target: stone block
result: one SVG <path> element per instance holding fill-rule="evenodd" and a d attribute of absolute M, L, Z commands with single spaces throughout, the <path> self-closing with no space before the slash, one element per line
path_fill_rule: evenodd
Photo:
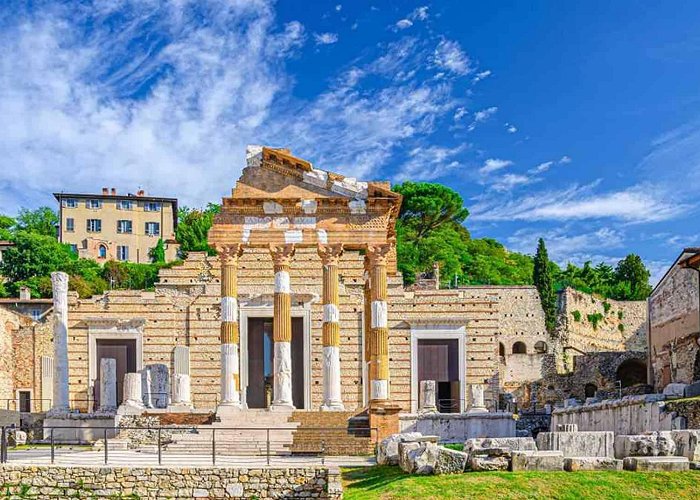
<path fill-rule="evenodd" d="M 405 433 L 394 434 L 381 441 L 377 450 L 377 463 L 380 465 L 399 465 L 399 443 L 414 439 L 422 436 L 422 433 L 413 432 Z"/>
<path fill-rule="evenodd" d="M 569 472 L 584 471 L 621 471 L 623 468 L 623 461 L 621 460 L 607 457 L 564 457 L 564 470 Z"/>
<path fill-rule="evenodd" d="M 613 432 L 599 431 L 584 431 L 582 432 L 542 432 L 538 434 L 536 441 L 538 450 L 547 451 L 561 451 L 565 457 L 614 457 L 614 445 L 615 441 Z"/>
<path fill-rule="evenodd" d="M 670 383 L 665 386 L 663 390 L 663 395 L 669 398 L 677 398 L 684 397 L 685 390 L 688 384 L 678 383 Z"/>
<path fill-rule="evenodd" d="M 481 455 L 477 456 L 471 456 L 469 463 L 469 467 L 471 471 L 479 472 L 498 471 L 506 471 L 509 467 L 509 459 L 505 456 L 490 456 Z"/>
<path fill-rule="evenodd" d="M 689 466 L 690 470 L 700 470 L 700 462 L 689 462 Z"/>
<path fill-rule="evenodd" d="M 578 424 L 566 423 L 564 424 L 558 424 L 557 427 L 557 432 L 578 432 Z"/>
<path fill-rule="evenodd" d="M 430 442 L 417 443 L 402 443 L 401 467 L 404 472 L 423 475 L 434 474 L 438 458 L 439 453 L 437 444 Z"/>
<path fill-rule="evenodd" d="M 406 472 L 410 472 L 413 466 L 410 462 L 408 453 L 421 447 L 421 443 L 417 442 L 400 442 L 398 445 L 398 464 L 401 469 Z"/>
<path fill-rule="evenodd" d="M 510 458 L 512 453 L 512 449 L 505 447 L 496 447 L 492 448 L 479 448 L 470 450 L 469 455 L 472 456 L 488 456 L 492 457 L 503 456 Z"/>
<path fill-rule="evenodd" d="M 689 471 L 689 463 L 688 459 L 684 457 L 666 456 L 635 456 L 625 458 L 623 462 L 623 466 L 625 470 L 634 471 Z"/>
<path fill-rule="evenodd" d="M 513 451 L 536 451 L 537 447 L 535 441 L 532 437 L 508 437 L 504 438 L 475 438 L 466 440 L 464 444 L 464 451 L 468 453 L 472 450 L 483 448 L 508 448 Z"/>
<path fill-rule="evenodd" d="M 438 446 L 438 455 L 435 467 L 435 474 L 451 474 L 464 472 L 468 464 L 469 456 L 467 453 Z"/>
<path fill-rule="evenodd" d="M 691 397 L 700 396 L 700 381 L 692 383 L 686 386 L 684 392 L 684 397 L 689 398 L 687 397 Z"/>
<path fill-rule="evenodd" d="M 692 461 L 700 461 L 700 430 L 696 429 L 692 429 L 690 430 L 681 430 L 671 431 L 671 435 L 676 447 L 675 455 L 685 457 Z"/>
<path fill-rule="evenodd" d="M 27 433 L 23 431 L 18 429 L 8 431 L 8 444 L 11 446 L 19 446 L 27 444 Z"/>
<path fill-rule="evenodd" d="M 615 458 L 623 459 L 627 457 L 652 456 L 671 456 L 675 454 L 676 447 L 670 431 L 660 431 L 639 435 L 619 435 L 615 437 L 614 452 L 615 450 Z"/>
<path fill-rule="evenodd" d="M 564 458 L 562 452 L 558 451 L 513 451 L 511 461 L 511 469 L 513 472 L 522 471 L 559 471 L 563 470 Z"/>

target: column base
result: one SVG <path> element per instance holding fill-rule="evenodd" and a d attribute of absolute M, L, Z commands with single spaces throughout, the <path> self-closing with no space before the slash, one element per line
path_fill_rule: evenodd
<path fill-rule="evenodd" d="M 471 408 L 466 412 L 468 415 L 475 414 L 480 414 L 489 413 L 488 409 L 484 407 L 473 407 L 475 408 Z"/>
<path fill-rule="evenodd" d="M 345 411 L 345 408 L 342 402 L 328 402 L 323 404 L 322 404 L 320 408 L 321 411 Z"/>
<path fill-rule="evenodd" d="M 273 404 L 269 407 L 269 411 L 276 412 L 287 412 L 296 410 L 296 408 L 293 404 L 289 403 L 281 402 L 276 402 L 278 403 L 273 402 Z"/>
<path fill-rule="evenodd" d="M 221 403 L 217 406 L 216 413 L 217 417 L 229 415 L 241 412 L 243 408 L 240 402 L 227 402 L 225 403 Z"/>

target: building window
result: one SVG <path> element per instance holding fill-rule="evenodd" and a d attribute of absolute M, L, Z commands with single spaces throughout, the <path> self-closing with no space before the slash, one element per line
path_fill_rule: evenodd
<path fill-rule="evenodd" d="M 123 246 L 119 245 L 121 246 L 117 246 L 117 259 L 121 261 L 128 261 L 129 257 L 129 247 L 127 246 Z"/>
<path fill-rule="evenodd" d="M 31 318 L 36 321 L 37 321 L 40 319 L 41 315 L 41 311 L 42 310 L 34 308 L 36 309 L 31 309 L 30 314 Z"/>
<path fill-rule="evenodd" d="M 76 254 L 78 254 L 78 248 L 77 244 L 70 244 L 71 251 L 75 253 Z"/>
<path fill-rule="evenodd" d="M 99 258 L 104 259 L 108 258 L 107 257 L 107 248 L 105 245 L 101 244 L 98 249 L 98 252 Z"/>
<path fill-rule="evenodd" d="M 527 352 L 526 346 L 525 343 L 518 341 L 513 344 L 512 349 L 512 353 L 515 354 L 526 354 Z"/>
<path fill-rule="evenodd" d="M 74 232 L 74 218 L 67 218 L 66 221 L 66 231 L 69 232 Z"/>
<path fill-rule="evenodd" d="M 101 232 L 101 219 L 88 219 L 87 222 L 87 231 L 90 232 Z"/>
<path fill-rule="evenodd" d="M 86 201 L 87 208 L 92 209 L 100 209 L 102 206 L 102 201 L 99 199 L 90 199 Z"/>
<path fill-rule="evenodd" d="M 160 211 L 160 203 L 156 202 L 146 202 L 144 205 L 144 211 L 154 212 L 159 211 Z"/>
<path fill-rule="evenodd" d="M 534 348 L 537 354 L 543 354 L 547 353 L 548 349 L 548 348 L 547 344 L 543 341 L 538 341 L 537 343 L 536 341 Z"/>
<path fill-rule="evenodd" d="M 130 200 L 120 200 L 117 204 L 117 208 L 121 210 L 132 210 L 132 203 L 134 203 Z"/>
<path fill-rule="evenodd" d="M 132 233 L 132 221 L 130 220 L 118 220 L 117 225 L 117 232 L 120 233 Z"/>
<path fill-rule="evenodd" d="M 145 225 L 145 231 L 146 235 L 153 236 L 158 236 L 160 233 L 160 224 L 157 222 L 146 222 Z"/>
<path fill-rule="evenodd" d="M 77 208 L 78 204 L 78 200 L 73 198 L 63 199 L 63 206 L 67 208 Z"/>
<path fill-rule="evenodd" d="M 27 390 L 17 390 L 18 410 L 21 412 L 27 413 L 31 412 L 31 391 Z"/>

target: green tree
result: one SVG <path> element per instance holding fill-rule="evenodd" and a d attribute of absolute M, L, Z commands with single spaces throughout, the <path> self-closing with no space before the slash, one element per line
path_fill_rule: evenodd
<path fill-rule="evenodd" d="M 15 224 L 15 220 L 11 217 L 0 214 L 0 240 L 10 240 L 12 236 L 12 228 Z"/>
<path fill-rule="evenodd" d="M 181 207 L 178 211 L 178 225 L 176 229 L 176 238 L 180 246 L 180 252 L 181 256 L 186 257 L 187 253 L 191 251 L 205 251 L 210 255 L 216 255 L 215 249 L 208 244 L 208 232 L 212 225 L 214 216 L 220 212 L 220 205 L 210 203 L 204 210 Z"/>
<path fill-rule="evenodd" d="M 545 317 L 545 325 L 548 332 L 553 333 L 556 327 L 556 299 L 550 268 L 548 256 L 544 240 L 540 237 L 534 261 L 533 274 L 533 281 L 539 293 L 542 307 Z"/>
<path fill-rule="evenodd" d="M 640 256 L 633 254 L 629 254 L 622 260 L 617 265 L 615 272 L 616 278 L 618 283 L 624 285 L 620 289 L 629 288 L 628 296 L 622 298 L 626 300 L 644 300 L 650 295 L 652 288 L 649 283 L 650 272 L 647 269 Z"/>
<path fill-rule="evenodd" d="M 57 233 L 56 229 L 59 222 L 57 214 L 49 207 L 43 206 L 34 210 L 30 210 L 25 208 L 21 208 L 16 220 L 16 230 L 22 231 L 54 237 L 55 239 Z"/>
<path fill-rule="evenodd" d="M 161 237 L 156 245 L 156 246 L 149 250 L 149 256 L 152 263 L 165 263 L 165 249 L 164 242 Z"/>
<path fill-rule="evenodd" d="M 447 223 L 461 225 L 470 213 L 463 205 L 463 200 L 459 194 L 446 186 L 437 183 L 415 182 L 407 181 L 401 184 L 394 186 L 393 190 L 403 196 L 402 204 L 399 217 L 403 225 L 412 230 L 416 239 L 426 236 L 430 232 Z"/>
<path fill-rule="evenodd" d="M 61 244 L 53 237 L 35 233 L 20 231 L 15 234 L 12 240 L 16 245 L 4 252 L 3 260 L 0 264 L 0 274 L 12 282 L 25 280 L 35 276 L 48 276 L 51 272 L 64 269 L 76 257 L 68 245 Z"/>

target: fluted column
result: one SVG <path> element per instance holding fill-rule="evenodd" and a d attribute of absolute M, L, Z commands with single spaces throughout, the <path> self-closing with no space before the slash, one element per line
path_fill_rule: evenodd
<path fill-rule="evenodd" d="M 371 324 L 369 350 L 370 357 L 369 376 L 371 387 L 370 402 L 385 402 L 389 397 L 389 370 L 387 304 L 387 256 L 392 246 L 386 245 L 368 246 L 367 251 L 371 288 Z"/>
<path fill-rule="evenodd" d="M 221 330 L 220 334 L 221 354 L 221 401 L 219 406 L 241 409 L 239 366 L 239 346 L 240 340 L 239 336 L 237 291 L 238 260 L 242 252 L 242 246 L 237 244 L 218 247 L 221 267 Z"/>
<path fill-rule="evenodd" d="M 277 245 L 270 244 L 270 249 L 273 261 L 275 277 L 273 316 L 273 329 L 274 351 L 273 374 L 274 379 L 273 388 L 273 401 L 271 409 L 294 409 L 292 395 L 292 372 L 291 345 L 292 335 L 290 281 L 289 271 L 295 248 L 293 244 Z"/>
<path fill-rule="evenodd" d="M 364 392 L 367 401 L 369 401 L 371 392 L 370 361 L 372 349 L 371 308 L 371 292 L 370 269 L 369 258 L 365 254 L 364 261 L 364 277 L 365 281 L 364 286 L 364 308 L 363 313 L 364 353 L 363 366 L 367 368 Z"/>
<path fill-rule="evenodd" d="M 341 395 L 341 375 L 339 354 L 340 344 L 338 263 L 343 251 L 342 243 L 334 245 L 319 245 L 318 252 L 322 260 L 323 268 L 323 324 L 322 328 L 323 354 L 323 385 L 324 397 L 321 409 L 340 411 L 344 410 Z"/>
<path fill-rule="evenodd" d="M 69 276 L 63 272 L 52 272 L 51 276 L 53 296 L 54 319 L 53 336 L 54 357 L 53 398 L 52 413 L 69 412 L 69 373 L 68 350 L 68 290 Z"/>

